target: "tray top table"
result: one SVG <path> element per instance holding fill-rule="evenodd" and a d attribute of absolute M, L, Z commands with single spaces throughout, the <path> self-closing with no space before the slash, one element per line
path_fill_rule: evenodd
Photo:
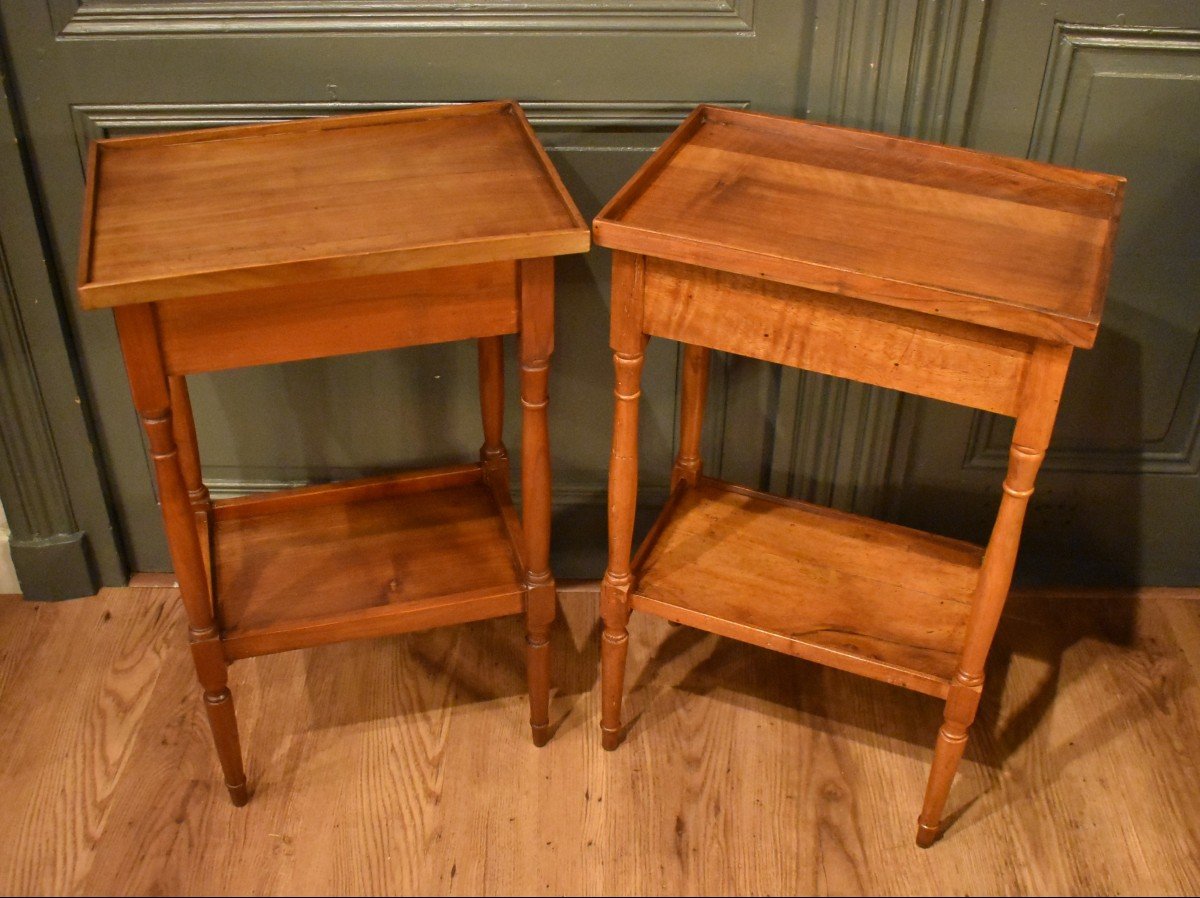
<path fill-rule="evenodd" d="M 1092 346 L 1102 310 L 1121 184 L 1120 178 L 878 134 L 708 106 L 699 108 L 597 217 L 594 226 L 597 244 L 880 303 L 1082 347 Z"/>
<path fill-rule="evenodd" d="M 603 742 L 611 750 L 620 742 L 622 685 L 629 613 L 636 609 L 946 699 L 946 710 L 918 828 L 918 843 L 928 847 L 940 833 L 941 813 L 981 695 L 984 664 L 1009 587 L 1024 513 L 1050 437 L 1072 349 L 1092 346 L 1100 322 L 1124 179 L 888 136 L 703 105 L 691 115 L 594 220 L 595 241 L 614 250 L 612 321 L 616 405 L 610 478 L 609 561 L 602 588 Z M 700 474 L 700 437 L 711 348 L 1008 415 L 1017 419 L 999 511 L 987 548 L 729 484 Z M 651 335 L 685 343 L 678 454 L 668 503 L 634 558 L 630 559 L 637 484 L 637 407 L 644 346 Z"/>
<path fill-rule="evenodd" d="M 494 102 L 98 141 L 91 144 L 79 272 L 80 302 L 88 309 L 273 286 L 303 285 L 316 281 L 458 265 L 585 252 L 589 245 L 587 228 L 516 103 Z"/>
<path fill-rule="evenodd" d="M 90 148 L 78 290 L 84 309 L 113 307 L 134 401 L 149 439 L 169 545 L 189 625 L 191 646 L 226 784 L 235 805 L 249 798 L 226 669 L 237 658 L 524 612 L 533 738 L 539 746 L 548 739 L 549 629 L 555 614 L 555 584 L 549 568 L 550 482 L 547 418 L 549 359 L 553 349 L 553 256 L 588 250 L 589 232 L 516 102 L 495 102 L 93 142 Z M 479 462 L 215 501 L 203 484 L 186 374 L 461 339 L 478 339 L 484 441 Z M 522 406 L 523 516 L 518 519 L 510 497 L 507 452 L 503 444 L 503 334 L 518 333 Z"/>

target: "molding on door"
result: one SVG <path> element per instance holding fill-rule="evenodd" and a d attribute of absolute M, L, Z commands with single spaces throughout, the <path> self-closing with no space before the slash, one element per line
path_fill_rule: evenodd
<path fill-rule="evenodd" d="M 26 598 L 41 600 L 73 598 L 93 594 L 98 586 L 89 564 L 86 538 L 74 516 L 40 388 L 37 379 L 4 248 L 0 242 L 0 489 L 10 526 L 8 542 L 13 563 Z"/>
<path fill-rule="evenodd" d="M 753 32 L 753 0 L 529 0 L 517 4 L 506 0 L 474 0 L 468 4 L 452 0 L 311 0 L 304 2 L 277 0 L 241 0 L 237 2 L 163 2 L 151 3 L 108 0 L 49 0 L 56 29 L 61 39 L 149 38 L 179 36 L 254 34 L 258 36 L 343 33 L 518 32 L 714 32 L 740 35 Z"/>
<path fill-rule="evenodd" d="M 947 143 L 961 143 L 966 132 L 988 0 L 816 0 L 817 24 L 806 114 L 808 118 Z M 765 489 L 870 515 L 882 515 L 904 465 L 897 462 L 907 455 L 910 428 L 905 426 L 904 394 L 792 369 L 775 367 L 778 401 L 771 438 L 764 440 Z"/>
<path fill-rule="evenodd" d="M 988 0 L 817 0 L 817 36 L 814 47 L 807 117 L 835 123 L 958 144 L 964 137 Z"/>
<path fill-rule="evenodd" d="M 965 137 L 984 27 L 987 0 L 952 0 L 948 2 L 924 0 L 918 4 L 899 134 L 943 143 L 960 144 Z"/>
<path fill-rule="evenodd" d="M 1073 446 L 1053 447 L 1043 465 L 1043 470 L 1075 473 L 1140 475 L 1145 474 L 1200 475 L 1200 407 L 1193 399 L 1186 418 L 1177 414 L 1166 439 L 1146 444 L 1144 448 L 1115 450 Z M 964 467 L 998 469 L 1007 467 L 1012 428 L 1010 424 L 992 415 L 977 413 L 972 421 Z M 1200 369 L 1195 352 L 1189 375 Z M 1189 377 L 1194 397 L 1198 391 L 1195 377 Z"/>
<path fill-rule="evenodd" d="M 316 102 L 276 102 L 185 104 L 81 104 L 70 107 L 81 164 L 86 160 L 88 141 L 113 136 L 134 135 L 172 129 L 202 128 L 273 122 L 320 116 L 342 115 L 437 105 L 466 101 L 403 102 L 369 102 L 320 101 Z M 534 127 L 572 130 L 619 129 L 670 132 L 701 102 L 743 109 L 751 105 L 745 100 L 685 100 L 648 102 L 591 102 L 519 101 Z M 652 151 L 653 147 L 590 147 L 574 142 L 561 146 L 548 144 L 548 149 Z"/>
<path fill-rule="evenodd" d="M 16 106 L 3 88 L 8 78 L 0 60 L 0 139 L 0 489 L 11 531 L 9 546 L 25 597 L 38 600 L 64 599 L 93 594 L 102 582 L 123 584 L 125 576 L 100 471 L 96 463 L 66 334 L 49 268 L 48 253 L 37 224 L 34 195 L 23 152 Z"/>
<path fill-rule="evenodd" d="M 1157 78 L 1163 75 L 1137 63 L 1136 52 L 1200 55 L 1200 31 L 1098 26 L 1056 22 L 1028 152 L 1029 159 L 1077 166 L 1076 153 L 1088 115 L 1090 75 Z M 1139 446 L 1110 448 L 1058 443 L 1048 455 L 1042 470 L 1077 473 L 1137 475 L 1141 474 L 1200 475 L 1200 332 L 1178 383 L 1173 413 L 1162 438 Z M 1012 425 L 987 413 L 974 413 L 963 466 L 969 468 L 1005 468 Z M 1093 59 L 1131 66 L 1131 73 L 1119 72 L 1102 63 L 1090 69 L 1084 67 Z M 1194 70 L 1178 73 L 1181 79 L 1195 78 Z M 1157 383 L 1155 390 L 1169 386 Z"/>
<path fill-rule="evenodd" d="M 1191 53 L 1200 53 L 1200 31 L 1160 28 L 1138 28 L 1097 26 L 1055 22 L 1050 58 L 1046 70 L 1028 154 L 1029 158 L 1051 162 L 1061 129 L 1063 108 L 1070 102 L 1069 77 L 1080 53 L 1087 51 L 1103 53 L 1126 54 L 1132 50 Z"/>

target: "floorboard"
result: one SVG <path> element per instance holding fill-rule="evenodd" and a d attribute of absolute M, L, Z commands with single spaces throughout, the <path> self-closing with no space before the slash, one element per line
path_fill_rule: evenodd
<path fill-rule="evenodd" d="M 595 591 L 580 589 L 562 595 L 564 625 L 556 627 L 552 742 L 540 751 L 528 742 L 520 623 L 507 619 L 237 662 L 230 675 L 254 797 L 244 810 L 230 807 L 218 774 L 185 642 L 185 625 L 173 588 L 107 589 L 95 598 L 43 605 L 0 596 L 0 888 L 4 894 L 794 894 L 827 893 L 931 894 L 1196 893 L 1200 888 L 1200 593 L 1148 591 L 1140 596 L 1035 596 L 1011 601 L 990 661 L 982 711 L 948 805 L 952 824 L 933 850 L 919 851 L 912 840 L 941 705 L 934 699 L 640 615 L 631 621 L 627 742 L 611 755 L 599 749 Z"/>

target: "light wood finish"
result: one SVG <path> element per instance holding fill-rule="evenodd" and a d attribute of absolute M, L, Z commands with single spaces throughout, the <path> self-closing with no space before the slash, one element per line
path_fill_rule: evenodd
<path fill-rule="evenodd" d="M 237 806 L 245 805 L 250 795 L 243 766 L 232 696 L 227 684 L 227 666 L 220 642 L 220 631 L 214 615 L 209 556 L 202 545 L 182 463 L 173 422 L 173 399 L 183 401 L 187 394 L 178 390 L 172 395 L 159 348 L 154 309 L 148 305 L 130 305 L 115 310 L 116 326 L 126 364 L 134 406 L 142 421 L 154 463 L 167 539 L 187 616 L 189 642 L 213 738 L 231 801 Z M 182 413 L 190 423 L 190 410 Z"/>
<path fill-rule="evenodd" d="M 517 332 L 518 314 L 515 262 L 500 262 L 328 282 L 302 289 L 271 287 L 229 295 L 163 302 L 157 306 L 165 363 L 171 373 L 184 374 L 393 348 L 403 341 L 407 344 L 441 342 Z"/>
<path fill-rule="evenodd" d="M 634 609 L 943 698 L 946 704 L 918 825 L 917 843 L 928 848 L 942 831 L 944 807 L 982 697 L 984 666 L 1009 589 L 1027 503 L 1050 438 L 1073 346 L 1091 346 L 1099 323 L 1124 182 L 1119 178 L 775 117 L 701 107 L 595 219 L 596 241 L 615 250 L 611 333 L 617 364 L 616 415 L 610 476 L 609 563 L 602 590 L 603 746 L 619 744 L 629 611 Z M 698 476 L 703 378 L 709 348 L 754 357 L 1016 417 L 1016 427 L 998 515 L 986 549 L 769 496 Z M 637 403 L 641 353 L 650 334 L 685 342 L 680 442 L 668 504 L 631 562 L 630 552 L 637 483 Z"/>
<path fill-rule="evenodd" d="M 1102 309 L 1124 179 L 827 125 L 712 107 L 703 107 L 598 216 L 594 227 L 597 244 L 871 301 L 1084 347 L 1093 344 Z"/>
<path fill-rule="evenodd" d="M 474 263 L 586 251 L 586 228 L 515 103 L 509 101 L 187 132 L 149 137 L 97 141 L 89 172 L 87 206 L 79 269 L 79 296 L 85 309 Z"/>
<path fill-rule="evenodd" d="M 672 487 L 682 482 L 694 485 L 702 470 L 701 443 L 705 405 L 707 397 L 711 354 L 708 348 L 693 344 L 684 346 L 680 406 L 680 443 L 672 473 Z"/>
<path fill-rule="evenodd" d="M 1038 469 L 1045 458 L 1072 352 L 1071 346 L 1040 344 L 1033 351 L 1013 438 L 1000 506 L 978 579 L 958 668 L 950 688 L 943 725 L 939 730 L 930 779 L 919 820 L 918 843 L 926 848 L 934 842 L 940 833 L 942 811 L 981 697 L 984 678 L 984 665 L 1007 597 L 1017 553 L 1022 525 Z"/>
<path fill-rule="evenodd" d="M 523 261 L 520 266 L 520 303 L 521 309 L 520 356 L 523 435 L 521 458 L 524 549 L 526 553 L 525 580 L 527 667 L 530 690 L 530 723 L 535 744 L 544 745 L 549 737 L 550 628 L 556 614 L 556 590 L 549 563 L 551 512 L 551 476 L 548 419 L 549 362 L 554 346 L 554 319 L 553 314 L 554 268 L 553 257 Z"/>
<path fill-rule="evenodd" d="M 637 500 L 638 462 L 638 419 L 641 377 L 646 339 L 641 332 L 644 291 L 645 258 L 616 251 L 613 255 L 612 290 L 612 344 L 615 371 L 613 433 L 608 485 L 608 563 L 601 587 L 601 613 L 603 620 L 601 649 L 603 692 L 601 723 L 603 747 L 609 750 L 615 749 L 621 737 L 621 709 L 628 644 L 629 592 L 631 583 L 630 560 Z"/>
<path fill-rule="evenodd" d="M 646 264 L 645 330 L 647 334 L 700 345 L 1010 415 L 1015 415 L 1032 342 L 1024 337 L 955 321 L 931 321 L 929 316 L 787 285 L 648 257 Z"/>
<path fill-rule="evenodd" d="M 260 655 L 521 613 L 526 621 L 532 737 L 539 746 L 549 739 L 550 631 L 555 615 L 556 587 L 549 565 L 551 471 L 547 420 L 549 364 L 553 348 L 554 255 L 587 248 L 588 232 L 516 103 L 505 102 L 101 142 L 91 150 L 79 295 L 84 307 L 113 306 L 136 407 L 149 437 L 167 533 L 213 737 L 234 804 L 249 799 L 227 671 L 229 661 Z M 213 502 L 204 486 L 185 374 L 477 337 L 483 444 L 478 462 Z M 522 516 L 513 508 L 503 430 L 503 334 L 519 335 L 522 403 Z"/>
<path fill-rule="evenodd" d="M 376 481 L 372 490 L 355 483 L 277 494 L 268 502 L 217 506 L 214 527 L 216 586 L 224 650 L 231 659 L 288 650 L 341 639 L 436 626 L 468 619 L 477 618 L 521 612 L 524 583 L 498 507 L 477 466 L 469 467 L 469 477 L 401 475 L 398 481 Z M 410 489 L 392 488 L 417 483 Z"/>
<path fill-rule="evenodd" d="M 504 350 L 502 336 L 493 336 L 478 340 L 479 388 L 484 441 L 480 449 L 480 459 L 487 479 L 503 487 L 503 492 L 507 494 L 509 487 L 509 474 L 507 449 L 503 442 L 504 400 Z"/>
<path fill-rule="evenodd" d="M 695 487 L 677 487 L 682 494 L 664 515 L 665 524 L 644 546 L 631 603 L 638 610 L 945 698 L 957 666 L 983 552 L 975 546 L 797 501 L 787 501 L 702 477 Z"/>
<path fill-rule="evenodd" d="M 640 718 L 622 752 L 597 749 L 596 594 L 560 587 L 563 613 L 552 638 L 558 692 L 552 704 L 553 751 L 538 751 L 528 744 L 520 621 L 511 618 L 254 659 L 231 668 L 256 796 L 242 811 L 230 808 L 212 778 L 213 758 L 196 734 L 206 723 L 192 701 L 176 590 L 107 590 L 95 599 L 38 604 L 0 597 L 0 785 L 7 809 L 0 819 L 0 892 L 7 894 L 487 894 L 491 895 L 1124 894 L 1194 895 L 1200 890 L 1200 794 L 1200 590 L 1079 599 L 1013 596 L 986 667 L 991 682 L 948 806 L 956 825 L 931 855 L 913 849 L 906 832 L 925 781 L 928 733 L 940 720 L 939 703 L 925 696 L 644 616 L 630 632 L 630 710 Z"/>

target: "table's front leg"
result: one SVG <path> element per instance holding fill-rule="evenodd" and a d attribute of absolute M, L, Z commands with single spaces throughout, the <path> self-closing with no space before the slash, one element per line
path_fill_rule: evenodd
<path fill-rule="evenodd" d="M 1050 440 L 1072 351 L 1069 346 L 1042 344 L 1034 349 L 1026 377 L 1010 450 L 1000 507 L 986 550 L 967 623 L 964 646 L 948 696 L 918 826 L 917 844 L 929 848 L 941 833 L 943 810 L 979 706 L 984 680 L 984 667 L 1009 591 L 1027 507 Z"/>
<path fill-rule="evenodd" d="M 520 354 L 523 419 L 521 473 L 523 529 L 526 545 L 526 626 L 528 687 L 530 695 L 530 721 L 534 744 L 542 747 L 549 738 L 550 629 L 556 614 L 556 589 L 549 565 L 549 552 L 551 517 L 551 473 L 547 416 L 549 362 L 553 349 L 554 266 L 552 257 L 521 261 L 520 266 L 521 311 Z"/>
<path fill-rule="evenodd" d="M 191 411 L 185 388 L 178 385 L 172 390 L 165 372 L 153 307 L 146 305 L 130 305 L 115 309 L 118 332 L 131 386 L 132 397 L 146 433 L 156 473 L 167 540 L 188 622 L 190 645 L 214 741 L 232 803 L 241 807 L 249 798 L 231 692 L 228 687 L 227 666 L 209 592 L 208 572 L 196 525 L 196 515 L 201 508 L 207 511 L 207 491 L 203 491 L 191 428 Z M 177 441 L 181 435 L 189 444 L 181 448 Z"/>
<path fill-rule="evenodd" d="M 601 587 L 601 612 L 604 624 L 601 646 L 602 685 L 602 745 L 607 750 L 614 750 L 621 740 L 621 710 L 628 643 L 629 593 L 632 583 L 630 568 L 638 483 L 638 419 L 641 377 L 646 339 L 642 331 L 642 300 L 644 257 L 617 252 L 613 257 L 612 304 L 612 342 L 615 372 L 613 433 L 608 486 L 608 564 Z"/>

